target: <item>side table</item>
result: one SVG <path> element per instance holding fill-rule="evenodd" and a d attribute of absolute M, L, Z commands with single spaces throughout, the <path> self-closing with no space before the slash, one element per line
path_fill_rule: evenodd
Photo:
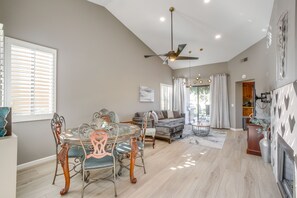
<path fill-rule="evenodd" d="M 210 129 L 210 125 L 206 124 L 201 124 L 197 123 L 199 124 L 193 124 L 192 126 L 192 130 L 195 135 L 200 136 L 205 136 L 209 135 Z"/>

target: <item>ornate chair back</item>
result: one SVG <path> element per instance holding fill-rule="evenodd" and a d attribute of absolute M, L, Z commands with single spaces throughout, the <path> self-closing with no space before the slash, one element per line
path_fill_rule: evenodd
<path fill-rule="evenodd" d="M 106 156 L 110 156 L 112 155 L 111 153 L 106 151 L 106 146 L 108 138 L 108 132 L 102 129 L 97 129 L 99 130 L 95 130 L 90 133 L 90 140 L 92 144 L 93 150 L 93 152 L 89 154 L 86 155 L 86 157 L 87 159 L 93 157 L 98 159 Z"/>
<path fill-rule="evenodd" d="M 93 115 L 93 122 L 97 120 L 99 118 L 103 119 L 104 120 L 109 123 L 119 123 L 119 119 L 117 115 L 114 111 L 110 111 L 104 108 L 105 109 L 101 109 L 99 112 L 95 112 Z"/>
<path fill-rule="evenodd" d="M 119 128 L 117 124 L 111 123 L 107 125 L 105 120 L 101 119 L 99 120 L 102 124 L 98 125 L 86 124 L 82 124 L 79 128 L 79 132 L 80 142 L 83 148 L 85 156 L 84 160 L 91 158 L 95 158 L 98 159 L 102 158 L 106 156 L 113 156 L 115 145 L 117 141 L 119 130 Z M 108 141 L 109 137 L 113 139 L 113 141 Z"/>
<path fill-rule="evenodd" d="M 51 121 L 51 129 L 55 140 L 56 146 L 56 147 L 61 144 L 60 137 L 61 133 L 66 130 L 66 124 L 65 120 L 63 116 L 60 116 L 56 113 L 54 113 L 54 115 Z"/>

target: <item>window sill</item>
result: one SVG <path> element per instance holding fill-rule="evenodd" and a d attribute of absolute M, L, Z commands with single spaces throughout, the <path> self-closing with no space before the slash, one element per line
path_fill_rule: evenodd
<path fill-rule="evenodd" d="M 45 120 L 49 120 L 53 118 L 53 114 L 45 114 L 41 115 L 36 115 L 20 116 L 13 116 L 12 119 L 12 123 L 30 122 L 39 121 Z"/>

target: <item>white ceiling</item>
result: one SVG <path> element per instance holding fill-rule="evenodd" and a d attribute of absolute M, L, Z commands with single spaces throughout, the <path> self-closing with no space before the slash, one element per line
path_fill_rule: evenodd
<path fill-rule="evenodd" d="M 192 52 L 191 56 L 198 56 L 199 60 L 190 62 L 186 60 L 175 61 L 169 63 L 170 67 L 174 69 L 189 67 L 189 65 L 195 66 L 228 61 L 261 39 L 266 36 L 266 29 L 269 23 L 273 5 L 273 0 L 212 0 L 206 5 L 203 0 L 88 0 L 91 2 L 104 6 L 140 39 L 157 54 L 167 53 L 170 49 L 170 14 L 169 9 L 172 5 L 175 9 L 173 16 L 173 39 L 174 51 L 179 44 L 187 44 L 181 55 L 187 56 L 190 49 Z M 222 38 L 218 40 L 214 38 L 216 34 L 221 34 Z M 166 17 L 165 22 L 160 22 L 160 17 Z M 204 49 L 202 52 L 199 51 L 200 47 Z"/>

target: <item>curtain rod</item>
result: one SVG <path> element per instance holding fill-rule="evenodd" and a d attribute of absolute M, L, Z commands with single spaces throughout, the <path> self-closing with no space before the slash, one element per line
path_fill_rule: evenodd
<path fill-rule="evenodd" d="M 199 77 L 204 78 L 209 78 L 210 76 L 215 75 L 225 75 L 229 77 L 231 75 L 227 73 L 216 73 L 218 74 L 213 74 L 209 75 L 209 77 L 205 77 L 202 75 Z M 175 76 L 171 77 L 174 79 L 178 78 L 189 79 L 189 77 L 179 76 Z M 195 79 L 195 77 L 192 78 Z"/>
<path fill-rule="evenodd" d="M 230 74 L 226 73 L 220 73 L 216 74 L 213 74 L 210 76 L 215 75 L 223 75 L 230 76 Z"/>

